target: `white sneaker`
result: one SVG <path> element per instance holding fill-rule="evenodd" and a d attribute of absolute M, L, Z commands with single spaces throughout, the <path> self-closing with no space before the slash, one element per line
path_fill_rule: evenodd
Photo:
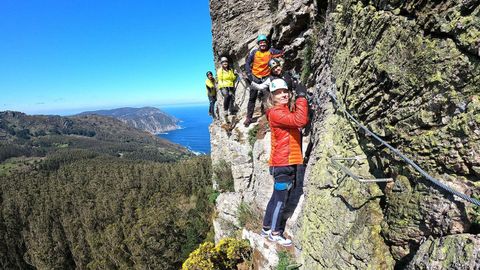
<path fill-rule="evenodd" d="M 273 242 L 277 242 L 279 244 L 283 246 L 290 246 L 292 245 L 292 241 L 291 240 L 284 237 L 283 236 L 282 234 L 277 235 L 273 235 L 271 232 L 268 237 L 268 241 L 269 240 Z"/>
<path fill-rule="evenodd" d="M 260 233 L 260 237 L 261 236 L 265 238 L 269 236 L 271 232 L 270 228 L 269 230 L 265 230 L 263 227 Z"/>

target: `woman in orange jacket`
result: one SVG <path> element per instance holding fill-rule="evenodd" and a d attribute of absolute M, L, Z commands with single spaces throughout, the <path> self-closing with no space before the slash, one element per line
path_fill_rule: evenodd
<path fill-rule="evenodd" d="M 308 123 L 308 105 L 305 97 L 306 93 L 306 87 L 299 87 L 296 91 L 296 99 L 293 111 L 290 110 L 289 103 L 292 97 L 292 93 L 288 88 L 287 83 L 282 79 L 278 78 L 272 80 L 270 84 L 270 94 L 266 100 L 266 114 L 271 131 L 271 151 L 269 163 L 270 167 L 270 173 L 274 179 L 274 190 L 266 209 L 263 224 L 261 235 L 284 246 L 290 246 L 292 241 L 283 236 L 283 228 L 282 224 L 283 214 L 288 198 L 289 192 L 295 180 L 298 165 L 303 164 L 301 133 L 300 129 Z"/>

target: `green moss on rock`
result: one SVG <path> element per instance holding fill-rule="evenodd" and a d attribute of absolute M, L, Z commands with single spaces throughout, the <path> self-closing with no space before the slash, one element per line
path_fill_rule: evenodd
<path fill-rule="evenodd" d="M 393 268 L 393 260 L 386 245 L 381 236 L 381 223 L 383 216 L 379 203 L 382 193 L 376 184 L 361 184 L 343 173 L 331 163 L 331 157 L 345 157 L 362 156 L 362 151 L 356 139 L 354 131 L 343 118 L 333 114 L 325 121 L 325 131 L 320 138 L 323 143 L 317 146 L 315 155 L 318 159 L 311 171 L 309 178 L 307 201 L 304 210 L 304 218 L 301 243 L 305 253 L 309 255 L 304 258 L 306 268 L 339 269 L 354 267 L 365 269 L 386 269 Z M 369 164 L 365 161 L 356 163 L 349 168 L 355 172 L 366 177 L 371 177 Z"/>
<path fill-rule="evenodd" d="M 415 5 L 413 1 L 396 2 L 388 1 L 393 9 L 388 9 L 380 2 L 368 5 L 363 2 L 343 1 L 330 16 L 332 45 L 331 68 L 339 95 L 353 115 L 416 162 L 426 171 L 447 184 L 468 194 L 479 192 L 474 183 L 478 177 L 474 168 L 480 167 L 480 124 L 478 120 L 480 112 L 476 107 L 480 77 L 480 63 L 472 54 L 478 46 L 479 7 L 472 8 L 470 13 L 460 12 L 467 5 L 445 1 L 442 5 L 431 2 L 423 6 Z M 375 156 L 378 162 L 371 162 L 371 169 L 396 178 L 396 182 L 385 187 L 387 199 L 384 211 L 385 219 L 382 225 L 383 234 L 391 245 L 392 253 L 395 259 L 400 260 L 415 250 L 425 237 L 465 232 L 475 217 L 466 213 L 472 211 L 471 207 L 429 184 L 416 172 L 388 150 L 371 143 L 371 139 L 359 133 L 363 153 L 369 157 Z M 344 197 L 348 194 L 359 195 L 358 187 L 351 186 L 344 189 L 345 193 L 337 191 L 331 194 Z M 322 172 L 318 177 L 333 177 Z M 350 198 L 349 205 L 358 205 Z M 396 13 L 388 11 L 399 8 Z"/>
<path fill-rule="evenodd" d="M 417 253 L 408 266 L 407 269 L 478 269 L 480 265 L 478 261 L 480 246 L 480 237 L 476 235 L 466 234 L 461 234 L 457 235 L 452 235 L 435 239 L 430 238 L 424 243 L 421 246 Z"/>

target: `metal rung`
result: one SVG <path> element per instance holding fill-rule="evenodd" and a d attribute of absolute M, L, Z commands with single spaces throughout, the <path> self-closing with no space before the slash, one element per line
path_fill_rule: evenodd
<path fill-rule="evenodd" d="M 287 270 L 293 270 L 298 269 L 303 265 L 299 263 L 293 263 L 295 264 L 291 264 L 287 266 L 286 267 Z"/>
<path fill-rule="evenodd" d="M 385 178 L 367 179 L 362 177 L 355 174 L 348 168 L 337 161 L 342 160 L 354 160 L 354 162 L 352 165 L 357 161 L 364 159 L 366 158 L 362 157 L 356 156 L 354 157 L 349 157 L 345 158 L 341 157 L 333 157 L 331 158 L 331 162 L 337 166 L 341 170 L 348 175 L 357 181 L 362 183 L 383 182 L 393 182 L 393 178 Z"/>

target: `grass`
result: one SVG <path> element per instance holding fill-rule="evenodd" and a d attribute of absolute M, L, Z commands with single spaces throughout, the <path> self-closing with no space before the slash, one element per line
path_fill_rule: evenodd
<path fill-rule="evenodd" d="M 211 190 L 213 191 L 209 194 L 208 199 L 208 201 L 213 204 L 217 203 L 216 202 L 216 200 L 220 194 L 220 192 L 216 190 Z"/>
<path fill-rule="evenodd" d="M 292 255 L 289 253 L 285 251 L 279 251 L 278 254 L 279 261 L 277 265 L 276 270 L 287 270 L 298 269 L 298 268 L 300 265 L 296 263 Z"/>
<path fill-rule="evenodd" d="M 43 158 L 35 157 L 17 157 L 13 158 L 10 158 L 0 163 L 0 176 L 9 176 L 16 171 L 26 170 L 30 169 L 33 164 L 42 159 Z"/>
<path fill-rule="evenodd" d="M 248 140 L 249 144 L 253 147 L 254 144 L 257 139 L 257 134 L 259 129 L 259 125 L 256 125 L 248 131 Z"/>
<path fill-rule="evenodd" d="M 262 214 L 258 211 L 256 209 L 252 209 L 248 204 L 242 201 L 239 206 L 237 210 L 237 216 L 239 223 L 240 226 L 245 228 L 249 230 L 255 231 L 260 229 L 262 225 Z"/>
<path fill-rule="evenodd" d="M 221 192 L 233 192 L 234 190 L 234 180 L 231 168 L 231 164 L 227 162 L 224 160 L 220 160 L 217 164 L 213 165 L 213 177 L 218 186 L 218 190 Z"/>
<path fill-rule="evenodd" d="M 53 146 L 57 148 L 68 148 L 69 146 L 69 144 L 67 143 L 54 143 Z"/>
<path fill-rule="evenodd" d="M 7 176 L 11 175 L 12 170 L 18 167 L 14 163 L 6 162 L 2 162 L 4 163 L 0 164 L 0 176 Z"/>

